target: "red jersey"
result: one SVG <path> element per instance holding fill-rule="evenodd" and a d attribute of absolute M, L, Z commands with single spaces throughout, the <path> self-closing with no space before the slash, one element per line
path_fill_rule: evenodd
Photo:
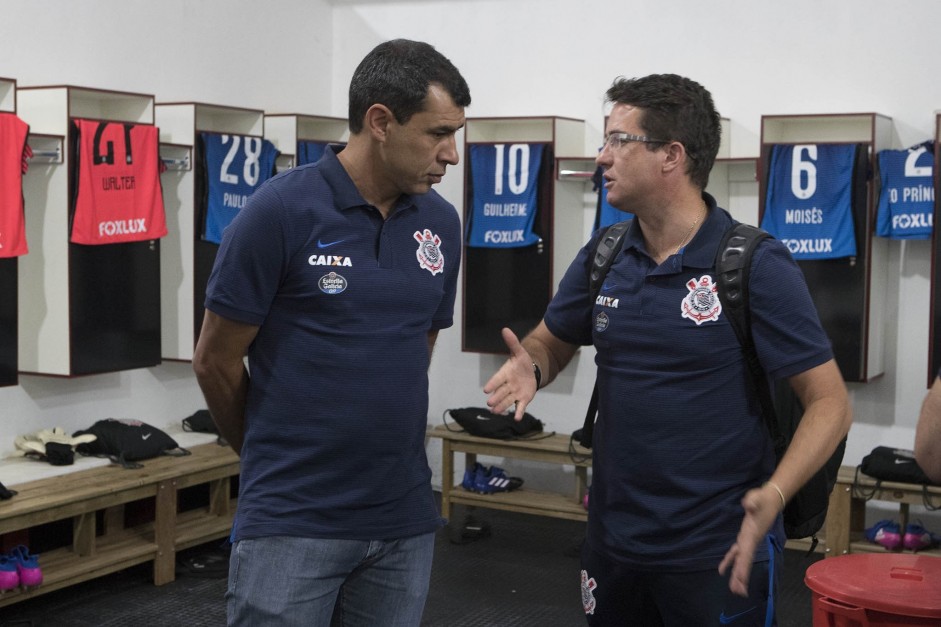
<path fill-rule="evenodd" d="M 78 136 L 77 160 L 78 164 L 77 187 L 71 230 L 71 242 L 82 244 L 109 244 L 154 239 L 167 235 L 167 230 L 159 172 L 159 143 L 157 126 L 75 119 Z"/>
<path fill-rule="evenodd" d="M 25 220 L 22 181 L 24 157 L 29 148 L 26 143 L 29 126 L 14 114 L 0 111 L 0 257 L 13 257 L 25 255 L 28 251 L 25 233 Z"/>

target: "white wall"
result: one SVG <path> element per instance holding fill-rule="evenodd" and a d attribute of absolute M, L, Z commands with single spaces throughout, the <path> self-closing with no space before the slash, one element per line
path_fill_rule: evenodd
<path fill-rule="evenodd" d="M 187 101 L 261 109 L 270 112 L 327 113 L 330 106 L 332 53 L 331 8 L 327 0 L 280 0 L 270 4 L 249 0 L 89 0 L 75 3 L 68 0 L 0 0 L 0 76 L 16 79 L 20 86 L 65 84 L 154 95 L 157 102 Z"/>
<path fill-rule="evenodd" d="M 941 57 L 925 25 L 941 22 L 941 4 L 926 0 L 842 0 L 771 3 L 742 1 L 649 3 L 630 0 L 417 0 L 394 2 L 375 0 L 286 0 L 265 4 L 244 0 L 96 0 L 83 2 L 0 0 L 0 76 L 18 79 L 20 85 L 67 84 L 153 93 L 159 101 L 187 100 L 288 112 L 345 116 L 348 78 L 364 54 L 383 39 L 405 37 L 428 40 L 456 63 L 470 83 L 473 99 L 468 116 L 560 115 L 584 119 L 587 123 L 586 156 L 600 144 L 603 93 L 615 76 L 670 72 L 688 75 L 711 89 L 721 114 L 731 120 L 732 157 L 757 156 L 762 114 L 877 112 L 893 118 L 898 148 L 933 137 L 936 109 L 941 108 Z M 854 464 L 877 443 L 911 448 L 919 405 L 926 389 L 930 259 L 928 242 L 890 242 L 888 307 L 886 375 L 873 383 L 851 385 L 856 417 L 845 462 Z M 23 376 L 21 386 L 0 389 L 0 454 L 11 447 L 14 434 L 58 423 L 76 428 L 105 415 L 159 415 L 170 421 L 192 413 L 200 398 L 185 364 L 169 364 L 153 369 L 67 381 Z M 446 408 L 485 404 L 481 386 L 503 359 L 460 352 L 460 318 L 454 328 L 441 333 L 432 366 L 430 423 L 437 423 Z M 585 348 L 561 378 L 539 394 L 530 409 L 552 429 L 567 433 L 580 425 L 593 379 L 593 351 Z M 447 175 L 439 190 L 460 207 L 463 179 L 460 165 Z M 433 469 L 439 469 L 435 442 L 428 444 Z M 586 207 L 557 208 L 585 213 Z"/>
<path fill-rule="evenodd" d="M 271 5 L 249 0 L 90 0 L 76 3 L 69 0 L 0 0 L 0 77 L 15 79 L 20 87 L 64 84 L 154 95 L 156 102 L 197 102 L 282 112 L 332 115 L 332 6 L 325 0 L 281 0 Z M 166 363 L 160 367 L 71 379 L 22 375 L 18 386 L 0 388 L 0 458 L 12 452 L 14 436 L 59 424 L 72 432 L 105 417 L 138 418 L 159 426 L 176 423 L 205 405 L 188 363 Z"/>

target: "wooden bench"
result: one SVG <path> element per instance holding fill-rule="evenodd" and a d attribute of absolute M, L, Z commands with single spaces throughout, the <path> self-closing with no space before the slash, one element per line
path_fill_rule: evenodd
<path fill-rule="evenodd" d="M 910 520 L 910 505 L 922 505 L 924 501 L 925 487 L 921 485 L 884 481 L 880 482 L 860 472 L 856 482 L 856 467 L 844 466 L 839 470 L 837 482 L 831 496 L 825 526 L 825 552 L 828 557 L 861 552 L 886 552 L 885 548 L 866 540 L 864 536 L 865 522 L 865 507 L 868 500 L 892 502 L 899 504 L 899 515 L 897 519 L 903 530 Z M 926 490 L 932 506 L 941 506 L 941 487 L 930 485 Z M 919 551 L 919 554 L 941 556 L 941 549 Z"/>
<path fill-rule="evenodd" d="M 188 447 L 192 454 L 184 457 L 165 456 L 144 461 L 141 469 L 129 470 L 116 465 L 97 467 L 11 486 L 19 494 L 10 500 L 0 501 L 0 535 L 67 519 L 72 520 L 72 534 L 67 546 L 40 553 L 40 561 L 45 581 L 37 589 L 9 591 L 0 595 L 0 607 L 152 560 L 154 584 L 159 585 L 174 581 L 176 551 L 228 535 L 232 525 L 235 499 L 231 498 L 231 478 L 239 474 L 239 459 L 230 447 L 213 443 Z M 185 488 L 208 484 L 209 506 L 179 512 L 179 492 Z M 153 498 L 153 521 L 125 526 L 125 504 Z"/>
<path fill-rule="evenodd" d="M 582 504 L 587 485 L 587 470 L 591 465 L 591 451 L 577 445 L 575 461 L 569 450 L 569 437 L 557 434 L 542 438 L 522 440 L 501 440 L 471 436 L 463 432 L 450 431 L 443 424 L 428 430 L 429 437 L 441 438 L 442 444 L 442 488 L 441 505 L 443 518 L 450 518 L 451 506 L 457 504 L 583 521 L 587 520 L 587 513 Z M 563 494 L 532 490 L 525 486 L 513 491 L 486 495 L 467 491 L 459 483 L 453 485 L 454 453 L 465 453 L 465 468 L 473 467 L 479 455 L 483 455 L 575 466 L 575 485 L 569 496 Z"/>

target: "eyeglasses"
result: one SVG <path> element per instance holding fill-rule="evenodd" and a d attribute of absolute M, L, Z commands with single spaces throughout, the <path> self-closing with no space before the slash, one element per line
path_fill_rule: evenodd
<path fill-rule="evenodd" d="M 605 137 L 602 149 L 607 146 L 612 149 L 616 149 L 626 145 L 631 142 L 637 142 L 655 144 L 662 144 L 669 143 L 665 140 L 652 139 L 646 136 L 638 135 L 622 132 L 614 132 L 609 134 Z"/>

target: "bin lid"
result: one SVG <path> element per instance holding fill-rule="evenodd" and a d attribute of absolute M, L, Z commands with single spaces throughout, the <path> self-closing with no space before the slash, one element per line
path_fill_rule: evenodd
<path fill-rule="evenodd" d="M 941 557 L 912 554 L 864 554 L 844 555 L 820 560 L 809 567 L 805 574 L 805 584 L 814 592 L 841 602 L 890 614 L 918 617 L 941 618 Z"/>

